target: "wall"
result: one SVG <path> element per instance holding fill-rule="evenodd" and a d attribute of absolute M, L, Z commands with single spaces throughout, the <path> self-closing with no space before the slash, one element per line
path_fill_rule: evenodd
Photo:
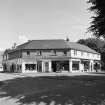
<path fill-rule="evenodd" d="M 22 58 L 35 58 L 41 56 L 49 56 L 47 57 L 52 56 L 64 56 L 65 54 L 64 55 L 64 50 L 56 50 L 56 54 L 51 50 L 42 50 L 41 53 L 41 55 L 37 55 L 37 52 L 39 51 L 30 51 L 30 55 L 27 55 L 27 51 L 23 51 L 22 54 Z"/>
<path fill-rule="evenodd" d="M 3 61 L 3 65 L 6 64 L 7 68 L 7 70 L 5 71 L 11 72 L 11 66 L 14 65 L 16 66 L 14 70 L 14 72 L 22 72 L 22 59 L 20 58 L 16 59 L 8 60 L 7 61 Z M 21 68 L 20 66 L 21 64 Z"/>
<path fill-rule="evenodd" d="M 3 60 L 8 60 L 9 58 L 9 60 L 18 58 L 22 58 L 21 57 L 22 52 L 20 51 L 13 51 L 15 52 L 11 52 L 7 54 L 7 53 L 3 55 Z"/>
<path fill-rule="evenodd" d="M 81 51 L 77 51 L 77 53 L 78 54 L 74 55 L 74 50 L 71 50 L 71 57 L 74 58 L 89 59 L 96 60 L 100 60 L 100 55 L 98 54 L 89 53 Z"/>

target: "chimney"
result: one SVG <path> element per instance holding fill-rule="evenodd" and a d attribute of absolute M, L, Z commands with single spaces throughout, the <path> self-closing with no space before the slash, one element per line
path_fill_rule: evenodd
<path fill-rule="evenodd" d="M 66 40 L 68 43 L 69 41 L 69 39 L 67 35 Z"/>
<path fill-rule="evenodd" d="M 28 40 L 28 42 L 32 41 L 33 40 Z"/>

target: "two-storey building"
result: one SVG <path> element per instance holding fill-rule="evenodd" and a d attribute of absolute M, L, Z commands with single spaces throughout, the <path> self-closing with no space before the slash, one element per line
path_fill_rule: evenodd
<path fill-rule="evenodd" d="M 79 72 L 92 72 L 100 69 L 100 54 L 86 46 L 72 42 L 67 41 L 63 40 L 32 40 L 18 46 L 14 49 L 10 50 L 6 50 L 3 55 L 3 65 L 4 71 L 13 72 L 23 72 L 21 73 L 30 72 L 55 72 L 60 71 Z"/>

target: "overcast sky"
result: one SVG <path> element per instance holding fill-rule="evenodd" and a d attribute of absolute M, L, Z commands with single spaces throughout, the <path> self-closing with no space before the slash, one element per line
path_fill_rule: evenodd
<path fill-rule="evenodd" d="M 70 41 L 76 41 L 81 38 L 83 38 L 90 37 L 84 33 L 86 32 L 88 27 L 89 27 L 90 17 L 89 11 L 87 11 L 89 4 L 86 3 L 86 0 L 0 0 L 0 49 L 3 49 L 10 48 L 14 42 L 19 43 L 17 44 L 22 43 L 28 40 L 47 39 L 65 39 L 67 35 L 69 37 Z"/>

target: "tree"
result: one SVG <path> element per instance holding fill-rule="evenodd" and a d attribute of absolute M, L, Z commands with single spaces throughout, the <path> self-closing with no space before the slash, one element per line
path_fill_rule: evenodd
<path fill-rule="evenodd" d="M 93 32 L 93 35 L 99 38 L 99 37 L 103 37 L 105 40 L 105 0 L 88 0 L 88 3 L 91 3 L 93 5 L 88 9 L 91 11 L 95 13 L 93 17 L 91 18 L 93 19 L 91 23 L 91 25 L 88 30 L 89 32 Z"/>
<path fill-rule="evenodd" d="M 85 45 L 89 47 L 97 52 L 101 53 L 101 51 L 102 53 L 105 47 L 103 46 L 105 46 L 105 42 L 102 40 L 95 38 L 89 38 L 87 39 L 81 39 L 77 41 L 79 43 Z"/>

